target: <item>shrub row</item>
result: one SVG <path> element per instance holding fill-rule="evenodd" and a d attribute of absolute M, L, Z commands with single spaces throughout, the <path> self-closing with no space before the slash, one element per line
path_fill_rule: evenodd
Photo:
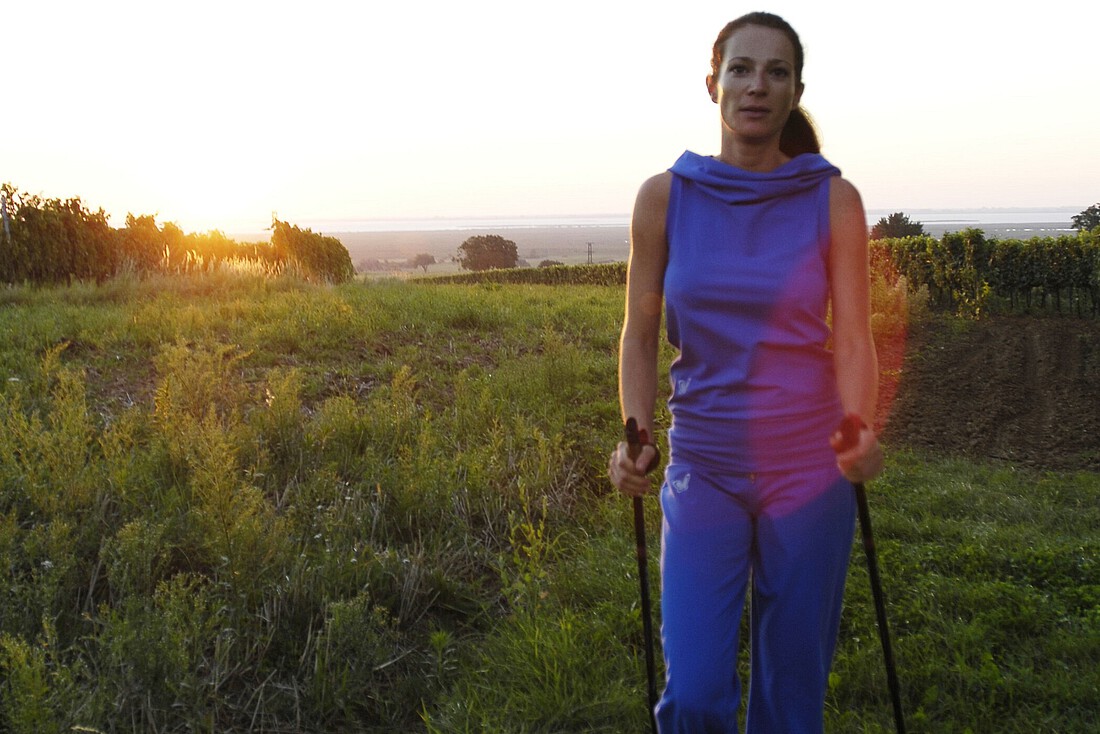
<path fill-rule="evenodd" d="M 962 315 L 979 315 L 988 308 L 992 297 L 1000 298 L 1012 310 L 1047 309 L 1051 304 L 1061 314 L 1064 302 L 1077 315 L 1100 313 L 1100 232 L 1096 231 L 1056 237 L 1033 238 L 1029 240 L 987 240 L 981 230 L 970 229 L 955 233 L 947 233 L 940 240 L 927 236 L 877 240 L 871 243 L 872 266 L 906 278 L 911 288 L 926 287 L 935 306 L 953 310 Z"/>
<path fill-rule="evenodd" d="M 355 274 L 350 255 L 340 242 L 277 220 L 273 221 L 271 243 L 241 244 L 216 231 L 203 234 L 185 233 L 171 222 L 158 226 L 153 216 L 127 214 L 125 228 L 112 228 L 103 209 L 92 211 L 77 198 L 65 200 L 45 198 L 20 192 L 9 184 L 0 185 L 3 227 L 0 231 L 0 283 L 54 284 L 93 280 L 100 283 L 126 269 L 144 273 L 179 273 L 208 271 L 228 262 L 246 261 L 271 273 L 293 268 L 309 279 L 343 283 Z"/>
<path fill-rule="evenodd" d="M 499 284 L 620 286 L 626 283 L 626 262 L 580 265 L 558 265 L 536 268 L 497 269 L 437 277 L 414 279 L 414 282 L 441 284 Z"/>

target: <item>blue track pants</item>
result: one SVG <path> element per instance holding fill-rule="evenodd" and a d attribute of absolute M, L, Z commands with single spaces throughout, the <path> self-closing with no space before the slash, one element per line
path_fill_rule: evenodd
<path fill-rule="evenodd" d="M 824 699 L 836 641 L 856 513 L 853 489 L 834 466 L 806 471 L 744 475 L 724 474 L 672 460 L 660 493 L 663 513 L 661 564 L 662 637 L 667 677 L 666 687 L 655 712 L 661 734 L 735 733 L 742 688 L 737 673 L 738 635 L 746 591 L 751 578 L 751 673 L 745 726 L 750 734 L 813 734 L 823 732 Z"/>

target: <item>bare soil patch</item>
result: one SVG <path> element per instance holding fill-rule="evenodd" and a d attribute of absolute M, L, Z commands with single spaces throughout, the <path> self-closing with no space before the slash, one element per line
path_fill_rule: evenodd
<path fill-rule="evenodd" d="M 919 447 L 981 459 L 1002 460 L 1029 467 L 1056 470 L 1100 470 L 1100 319 L 1051 317 L 1002 316 L 976 321 L 932 320 L 910 333 L 898 389 L 882 434 L 887 445 Z"/>

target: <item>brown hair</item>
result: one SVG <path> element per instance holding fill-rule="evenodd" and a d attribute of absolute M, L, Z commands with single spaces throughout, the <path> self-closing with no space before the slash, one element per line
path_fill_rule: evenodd
<path fill-rule="evenodd" d="M 804 61 L 804 51 L 798 35 L 791 25 L 781 17 L 767 12 L 753 12 L 742 16 L 730 22 L 721 30 L 712 48 L 711 69 L 715 79 L 719 76 L 725 42 L 738 30 L 749 25 L 760 26 L 780 31 L 785 34 L 791 43 L 794 52 L 795 82 L 801 84 Z M 780 150 L 786 155 L 792 158 L 803 153 L 820 153 L 820 142 L 814 125 L 808 113 L 799 105 L 790 115 L 782 131 L 780 139 Z"/>

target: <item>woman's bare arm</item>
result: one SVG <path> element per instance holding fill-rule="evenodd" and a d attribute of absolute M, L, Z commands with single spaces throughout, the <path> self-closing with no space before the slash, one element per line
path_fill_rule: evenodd
<path fill-rule="evenodd" d="M 654 417 L 657 392 L 657 367 L 665 265 L 667 261 L 666 215 L 672 174 L 662 173 L 646 181 L 639 190 L 631 223 L 631 246 L 627 272 L 625 315 L 620 341 L 619 372 L 619 395 L 623 418 L 634 417 L 650 437 L 654 436 Z M 609 471 L 613 482 L 624 493 L 635 495 L 644 493 L 650 486 L 643 472 L 654 456 L 653 448 L 644 449 L 634 462 L 626 458 L 624 448 L 621 444 L 612 457 Z"/>
<path fill-rule="evenodd" d="M 840 177 L 831 182 L 830 199 L 831 230 L 830 271 L 835 369 L 841 403 L 846 413 L 859 415 L 868 426 L 873 426 L 878 396 L 878 372 L 877 357 L 871 329 L 870 285 L 867 230 L 864 211 L 860 195 L 853 185 Z M 882 461 L 881 450 L 873 432 L 868 428 L 862 432 L 858 446 L 838 454 L 838 462 L 847 477 L 854 481 L 866 481 L 881 471 Z"/>

